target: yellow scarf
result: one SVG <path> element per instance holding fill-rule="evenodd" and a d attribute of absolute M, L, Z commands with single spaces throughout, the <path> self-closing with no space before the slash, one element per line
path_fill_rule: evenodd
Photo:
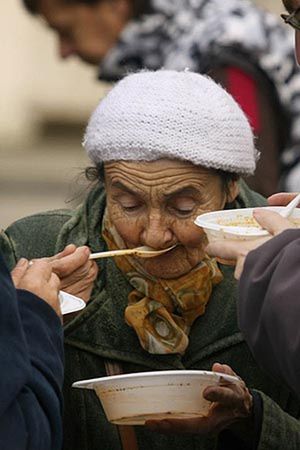
<path fill-rule="evenodd" d="M 215 260 L 206 258 L 195 268 L 187 274 L 175 279 L 158 279 L 146 273 L 140 265 L 137 258 L 123 256 L 115 258 L 115 262 L 118 267 L 125 275 L 135 289 L 128 295 L 128 305 L 125 311 L 125 320 L 135 331 L 143 348 L 150 353 L 157 354 L 184 353 L 188 345 L 188 334 L 193 323 L 199 316 L 203 315 L 214 285 L 220 283 L 223 278 Z M 104 223 L 102 234 L 110 250 L 125 248 L 124 242 L 105 214 Z"/>

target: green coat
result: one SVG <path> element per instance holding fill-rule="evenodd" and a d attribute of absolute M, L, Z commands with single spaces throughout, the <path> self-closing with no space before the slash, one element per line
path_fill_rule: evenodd
<path fill-rule="evenodd" d="M 300 404 L 285 387 L 274 382 L 258 368 L 238 328 L 236 309 L 237 292 L 232 268 L 223 266 L 224 281 L 215 287 L 204 316 L 198 318 L 191 330 L 189 346 L 184 356 L 172 355 L 151 355 L 142 349 L 134 331 L 125 324 L 123 316 L 131 287 L 111 259 L 100 261 L 100 271 L 89 306 L 65 327 L 65 354 L 66 362 L 65 385 L 65 450 L 120 450 L 121 446 L 115 426 L 107 422 L 99 401 L 93 391 L 72 389 L 71 384 L 77 380 L 105 376 L 104 358 L 121 361 L 126 372 L 179 369 L 199 369 L 210 370 L 214 362 L 227 363 L 244 379 L 248 387 L 260 391 L 263 403 L 263 421 L 258 450 L 300 450 L 300 424 L 292 416 L 298 418 L 300 414 Z M 1 233 L 0 248 L 8 264 L 13 267 L 17 259 L 23 256 L 30 258 L 49 256 L 61 250 L 69 243 L 80 245 L 88 244 L 93 252 L 105 250 L 105 244 L 100 235 L 102 217 L 105 204 L 104 190 L 97 186 L 89 195 L 85 203 L 74 212 L 65 210 L 37 214 L 18 221 Z M 217 448 L 217 438 L 192 436 L 164 436 L 147 431 L 144 427 L 136 427 L 140 450 L 212 450 Z M 247 207 L 265 204 L 265 200 L 242 184 L 240 195 L 233 207 Z"/>

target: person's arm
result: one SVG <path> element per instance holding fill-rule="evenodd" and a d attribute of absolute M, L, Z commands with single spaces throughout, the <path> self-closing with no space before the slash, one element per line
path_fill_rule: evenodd
<path fill-rule="evenodd" d="M 246 259 L 239 286 L 239 324 L 249 346 L 258 362 L 270 373 L 284 382 L 300 397 L 300 329 L 299 325 L 300 317 L 300 302 L 299 298 L 300 284 L 300 230 L 294 229 L 285 231 L 255 250 L 249 253 Z"/>
<path fill-rule="evenodd" d="M 238 310 L 240 327 L 255 358 L 269 373 L 283 381 L 300 397 L 300 385 L 299 381 L 300 367 L 300 335 L 299 331 L 300 303 L 298 299 L 298 293 L 300 286 L 300 229 L 291 229 L 291 223 L 276 213 L 269 211 L 255 210 L 255 217 L 259 224 L 275 237 L 262 244 L 262 240 L 256 240 L 243 242 L 233 241 L 217 241 L 209 244 L 206 250 L 209 255 L 237 261 L 235 273 L 236 277 L 240 278 Z M 270 197 L 269 203 L 273 205 L 286 204 L 295 197 L 295 194 L 281 193 Z"/>
<path fill-rule="evenodd" d="M 60 320 L 52 307 L 32 293 L 26 290 L 16 291 L 13 284 L 9 273 L 0 255 L 0 283 L 1 287 L 0 300 L 0 359 L 1 365 L 0 388 L 0 448 L 24 450 L 60 450 L 62 439 L 61 411 L 62 407 L 61 392 L 63 377 L 62 331 Z M 28 286 L 24 282 L 21 286 L 25 289 Z"/>

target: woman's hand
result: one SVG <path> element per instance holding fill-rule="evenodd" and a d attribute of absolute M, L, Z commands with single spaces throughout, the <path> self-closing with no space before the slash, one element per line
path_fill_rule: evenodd
<path fill-rule="evenodd" d="M 42 259 L 36 260 L 33 265 L 29 265 L 28 259 L 21 258 L 11 273 L 12 279 L 16 289 L 22 289 L 31 292 L 41 298 L 53 308 L 59 317 L 61 317 L 60 303 L 58 297 L 60 281 L 57 275 L 53 273 L 52 267 L 50 263 Z"/>
<path fill-rule="evenodd" d="M 240 241 L 234 240 L 218 241 L 211 243 L 207 246 L 206 251 L 210 256 L 218 257 L 227 260 L 236 260 L 236 266 L 234 275 L 236 279 L 239 279 L 243 271 L 245 259 L 250 251 L 258 247 L 270 239 L 271 237 L 276 235 L 287 229 L 296 227 L 288 220 L 284 218 L 275 212 L 262 209 L 258 209 L 253 211 L 253 216 L 260 225 L 269 232 L 271 236 L 248 241 Z M 287 202 L 292 199 L 288 197 Z M 286 194 L 288 195 L 293 195 L 294 198 L 294 194 Z M 277 194 L 281 196 L 285 194 Z"/>
<path fill-rule="evenodd" d="M 234 424 L 236 428 L 241 422 L 242 428 L 245 421 L 251 421 L 252 417 L 252 397 L 245 384 L 241 379 L 239 382 L 232 383 L 222 380 L 218 386 L 210 386 L 205 389 L 203 393 L 204 398 L 212 402 L 208 416 L 189 419 L 178 419 L 150 420 L 145 423 L 150 430 L 162 433 L 170 433 L 174 434 L 183 433 L 187 433 L 204 435 L 211 434 L 217 434 L 224 429 L 229 427 Z M 215 363 L 212 368 L 213 371 L 220 372 L 230 375 L 236 375 L 229 366 Z"/>
<path fill-rule="evenodd" d="M 93 286 L 98 273 L 98 267 L 95 261 L 89 260 L 90 252 L 89 248 L 87 246 L 77 247 L 71 243 L 61 252 L 49 258 L 43 258 L 47 261 L 51 263 L 54 273 L 56 273 L 61 280 L 60 289 L 78 297 L 82 298 L 85 302 L 89 301 Z"/>
<path fill-rule="evenodd" d="M 90 252 L 89 248 L 86 246 L 76 248 L 76 246 L 70 243 L 62 252 L 55 255 L 51 258 L 53 270 L 59 277 L 61 281 L 60 289 L 81 298 L 87 303 L 90 299 L 91 294 L 98 272 L 98 267 L 95 261 L 89 260 Z"/>

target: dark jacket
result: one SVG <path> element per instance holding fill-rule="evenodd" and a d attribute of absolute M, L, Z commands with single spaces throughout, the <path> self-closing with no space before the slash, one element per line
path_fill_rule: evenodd
<path fill-rule="evenodd" d="M 295 418 L 300 417 L 300 404 L 285 386 L 274 382 L 260 370 L 250 352 L 238 327 L 236 310 L 237 288 L 232 268 L 223 266 L 224 280 L 214 289 L 205 314 L 197 319 L 190 332 L 190 342 L 185 355 L 151 355 L 142 349 L 134 331 L 125 324 L 124 311 L 128 301 L 128 293 L 133 289 L 112 260 L 104 259 L 99 262 L 100 269 L 91 300 L 86 309 L 65 327 L 65 428 L 65 450 L 120 450 L 121 446 L 116 427 L 108 422 L 94 391 L 71 389 L 71 384 L 77 380 L 106 376 L 104 361 L 109 359 L 122 363 L 124 372 L 182 369 L 199 369 L 210 370 L 214 362 L 227 363 L 243 378 L 249 387 L 260 393 L 263 405 L 261 433 L 258 440 L 258 450 L 283 450 L 289 442 L 289 450 L 300 450 L 300 424 Z M 99 187 L 93 190 L 84 204 L 75 213 L 67 210 L 38 214 L 18 221 L 3 233 L 0 243 L 9 264 L 13 265 L 16 257 L 26 256 L 30 258 L 51 255 L 62 249 L 71 242 L 77 245 L 88 244 L 93 252 L 105 250 L 106 246 L 101 234 L 102 219 L 105 206 L 105 192 Z M 190 435 L 184 436 L 171 435 L 165 436 L 150 432 L 144 427 L 135 427 L 140 450 L 216 450 L 219 437 Z M 265 200 L 242 185 L 240 195 L 232 207 L 244 207 L 266 204 Z M 231 438 L 228 448 L 248 449 L 251 444 L 245 435 L 246 442 L 235 448 Z"/>
<path fill-rule="evenodd" d="M 287 383 L 300 399 L 300 258 L 300 230 L 287 230 L 249 254 L 246 260 L 244 269 L 239 286 L 239 319 L 240 325 L 249 346 L 260 365 L 279 380 Z"/>
<path fill-rule="evenodd" d="M 0 254 L 0 332 L 1 336 L 0 345 L 0 364 L 1 368 L 0 383 L 0 449 L 7 450 L 60 450 L 62 442 L 62 427 L 61 423 L 62 407 L 61 389 L 63 380 L 63 360 L 62 329 L 59 319 L 50 306 L 30 292 L 14 288 L 10 275 Z"/>

